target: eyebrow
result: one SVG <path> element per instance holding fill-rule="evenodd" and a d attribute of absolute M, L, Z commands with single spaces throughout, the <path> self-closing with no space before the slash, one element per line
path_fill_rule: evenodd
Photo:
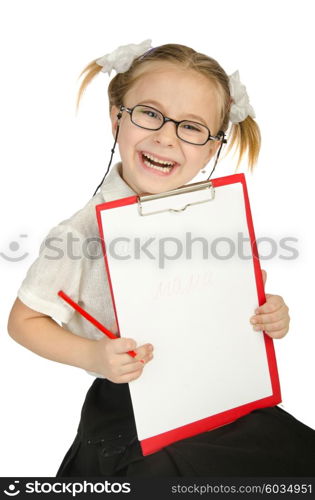
<path fill-rule="evenodd" d="M 154 100 L 145 100 L 138 103 L 140 105 L 144 105 L 151 106 L 151 104 L 154 108 L 156 106 L 158 110 L 163 107 L 160 103 Z M 209 126 L 206 124 L 206 120 L 199 116 L 191 113 L 184 114 L 188 117 L 184 120 L 191 118 L 196 121 L 205 125 L 205 126 Z"/>

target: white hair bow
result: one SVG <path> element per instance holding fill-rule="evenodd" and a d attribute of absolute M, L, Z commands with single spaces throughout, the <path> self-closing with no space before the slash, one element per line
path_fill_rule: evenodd
<path fill-rule="evenodd" d="M 150 38 L 138 44 L 131 44 L 120 46 L 112 52 L 96 60 L 97 64 L 102 67 L 102 72 L 106 72 L 110 75 L 112 70 L 114 70 L 118 73 L 122 73 L 128 70 L 135 58 L 141 56 L 150 49 L 152 41 Z M 248 115 L 255 119 L 255 113 L 253 108 L 250 104 L 246 88 L 240 81 L 239 71 L 235 71 L 229 78 L 230 93 L 232 98 L 232 103 L 229 116 L 231 123 L 238 123 L 244 120 Z"/>
<path fill-rule="evenodd" d="M 255 119 L 255 112 L 253 108 L 249 102 L 249 97 L 247 93 L 245 85 L 242 84 L 240 80 L 239 71 L 235 71 L 232 75 L 229 76 L 230 89 L 230 93 L 232 98 L 233 103 L 230 109 L 229 119 L 233 123 L 238 123 L 243 121 L 248 115 Z"/>
<path fill-rule="evenodd" d="M 129 69 L 134 59 L 145 53 L 148 49 L 152 48 L 151 45 L 152 39 L 148 39 L 138 44 L 131 44 L 120 46 L 112 52 L 96 60 L 96 63 L 102 67 L 102 72 L 108 72 L 109 76 L 113 69 L 118 73 L 123 73 Z"/>

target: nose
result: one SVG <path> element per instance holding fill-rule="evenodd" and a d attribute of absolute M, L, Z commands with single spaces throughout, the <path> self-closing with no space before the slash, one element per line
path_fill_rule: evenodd
<path fill-rule="evenodd" d="M 162 146 L 169 147 L 173 147 L 176 143 L 178 139 L 176 133 L 176 124 L 171 122 L 166 122 L 159 130 L 155 131 L 154 136 L 154 141 Z"/>

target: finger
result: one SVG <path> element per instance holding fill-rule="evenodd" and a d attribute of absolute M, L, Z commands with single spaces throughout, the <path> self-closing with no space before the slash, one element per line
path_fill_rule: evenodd
<path fill-rule="evenodd" d="M 152 358 L 153 360 L 153 355 L 149 353 L 146 357 L 141 360 L 135 361 L 130 362 L 120 366 L 119 370 L 119 374 L 125 374 L 130 373 L 134 371 L 136 371 L 140 369 L 142 370 L 143 369 L 145 364 L 149 362 Z"/>
<path fill-rule="evenodd" d="M 288 310 L 287 306 L 284 305 L 279 309 L 275 312 L 265 314 L 261 314 L 255 315 L 250 318 L 250 321 L 253 325 L 258 324 L 264 324 L 273 323 L 277 321 L 284 320 L 288 321 L 289 319 Z"/>
<path fill-rule="evenodd" d="M 123 354 L 118 354 L 116 360 L 117 364 L 122 365 L 120 366 L 127 365 L 128 365 L 133 362 L 139 362 L 140 360 L 133 356 L 127 353 L 121 353 Z"/>
<path fill-rule="evenodd" d="M 133 339 L 122 338 L 112 339 L 110 346 L 112 350 L 113 353 L 119 354 L 126 353 L 131 350 L 135 350 L 137 344 L 136 343 Z"/>
<path fill-rule="evenodd" d="M 133 362 L 141 362 L 143 366 L 143 364 L 145 364 L 153 358 L 152 349 L 146 348 L 148 349 L 142 349 L 139 354 L 136 349 L 137 355 L 136 357 L 132 357 L 128 354 L 119 354 L 119 363 L 122 365 L 129 365 Z"/>
<path fill-rule="evenodd" d="M 263 330 L 269 333 L 270 332 L 276 332 L 276 331 L 284 329 L 288 327 L 288 323 L 286 320 L 283 320 L 272 323 L 262 324 L 257 324 L 254 326 L 254 330 L 259 331 L 259 330 Z"/>
<path fill-rule="evenodd" d="M 137 355 L 137 356 L 134 358 L 138 360 L 146 358 L 147 356 L 153 352 L 153 348 L 152 344 L 146 344 L 136 348 L 135 353 L 136 351 Z"/>
<path fill-rule="evenodd" d="M 282 297 L 277 295 L 273 295 L 267 294 L 266 297 L 267 299 L 265 303 L 257 308 L 256 308 L 255 312 L 256 314 L 265 313 L 271 313 L 276 311 L 281 307 L 286 306 Z"/>
<path fill-rule="evenodd" d="M 117 369 L 117 375 L 121 376 L 124 375 L 131 373 L 133 373 L 136 371 L 143 370 L 144 364 L 139 361 L 132 361 L 132 362 L 122 365 L 118 366 Z"/>
<path fill-rule="evenodd" d="M 122 353 L 115 353 L 120 357 L 115 361 L 121 365 L 125 365 L 130 364 L 132 360 L 139 361 L 141 361 L 143 365 L 144 364 L 149 360 L 150 353 L 151 355 L 153 351 L 153 346 L 150 344 L 146 344 L 146 345 L 136 349 L 135 352 L 136 352 L 136 356 L 131 356 L 128 352 Z"/>
<path fill-rule="evenodd" d="M 150 350 L 146 355 L 142 357 L 140 361 L 144 364 L 145 364 L 152 360 L 153 358 L 153 354 Z"/>
<path fill-rule="evenodd" d="M 263 283 L 264 287 L 266 282 L 267 277 L 267 273 L 266 271 L 262 269 L 261 271 L 262 273 Z"/>
<path fill-rule="evenodd" d="M 283 328 L 285 329 L 278 330 L 274 332 L 270 332 L 266 331 L 265 332 L 268 336 L 274 339 L 279 339 L 284 337 L 288 332 L 288 328 Z"/>
<path fill-rule="evenodd" d="M 142 369 L 133 371 L 116 377 L 114 381 L 117 383 L 127 383 L 132 381 L 135 380 L 140 377 L 143 372 L 143 366 L 142 364 Z"/>

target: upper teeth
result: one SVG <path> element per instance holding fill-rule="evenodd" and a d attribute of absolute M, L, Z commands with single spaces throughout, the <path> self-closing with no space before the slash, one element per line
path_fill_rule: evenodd
<path fill-rule="evenodd" d="M 144 156 L 149 159 L 155 162 L 163 165 L 172 166 L 176 163 L 175 162 L 167 161 L 162 160 L 158 159 L 152 155 L 147 153 L 143 153 Z"/>

